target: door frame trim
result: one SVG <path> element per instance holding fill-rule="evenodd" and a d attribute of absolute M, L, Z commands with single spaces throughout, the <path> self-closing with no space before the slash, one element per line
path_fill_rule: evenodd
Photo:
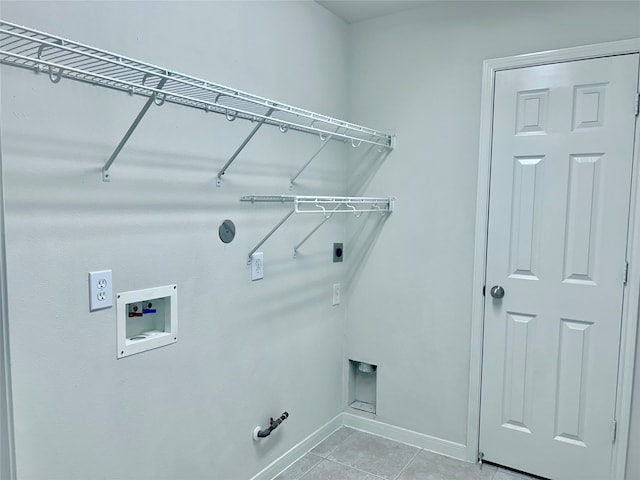
<path fill-rule="evenodd" d="M 497 71 L 555 63 L 589 59 L 622 54 L 640 53 L 640 38 L 485 60 L 483 64 L 478 174 L 476 212 L 475 241 L 473 280 L 469 395 L 467 425 L 467 460 L 474 462 L 478 459 L 480 426 L 480 407 L 484 311 L 483 288 L 485 284 L 489 202 L 489 187 L 491 160 L 494 90 L 495 75 Z M 631 204 L 627 250 L 627 258 L 630 265 L 628 281 L 624 289 L 624 296 L 621 343 L 616 406 L 616 414 L 618 425 L 617 437 L 613 447 L 611 480 L 624 480 L 629 435 L 636 341 L 638 330 L 637 319 L 640 312 L 640 297 L 629 293 L 640 291 L 640 207 L 636 208 L 640 193 L 640 121 L 636 121 Z"/>

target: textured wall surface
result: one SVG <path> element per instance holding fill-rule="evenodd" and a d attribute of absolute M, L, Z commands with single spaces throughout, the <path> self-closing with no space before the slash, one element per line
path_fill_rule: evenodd
<path fill-rule="evenodd" d="M 640 4 L 636 2 L 436 2 L 426 7 L 351 25 L 351 108 L 353 121 L 366 122 L 398 134 L 397 147 L 363 192 L 370 194 L 384 192 L 398 196 L 396 210 L 380 233 L 372 251 L 349 287 L 347 356 L 378 364 L 378 420 L 458 443 L 466 444 L 473 261 L 482 69 L 482 62 L 488 59 L 631 38 L 640 36 Z M 640 436 L 636 418 L 632 435 Z"/>
<path fill-rule="evenodd" d="M 101 182 L 102 166 L 144 103 L 143 99 L 67 81 L 54 85 L 43 75 L 2 67 L 1 109 L 8 276 L 9 315 L 17 464 L 19 479 L 248 479 L 332 418 L 345 407 L 344 368 L 346 357 L 378 365 L 377 419 L 451 442 L 466 443 L 474 229 L 482 63 L 486 59 L 640 36 L 639 2 L 435 2 L 422 8 L 348 26 L 314 2 L 3 2 L 2 18 L 202 78 L 397 134 L 399 147 L 387 158 L 370 149 L 331 144 L 302 176 L 294 193 L 396 195 L 397 209 L 389 218 L 332 219 L 306 243 L 295 261 L 291 250 L 321 219 L 292 217 L 265 245 L 265 280 L 251 283 L 245 255 L 286 214 L 286 206 L 240 204 L 241 194 L 288 194 L 288 179 L 320 145 L 318 138 L 264 128 L 229 169 L 219 189 L 214 176 L 251 129 L 251 124 L 168 105 L 151 109 L 112 168 L 111 183 Z M 115 292 L 178 283 L 180 336 L 177 344 L 116 361 L 115 309 L 89 313 L 87 272 L 111 267 Z M 292 414 L 278 434 L 259 444 L 250 439 L 253 428 L 285 410 Z M 227 217 L 237 223 L 237 240 L 225 246 L 217 237 L 217 227 Z M 345 241 L 345 263 L 331 264 L 331 242 Z M 331 285 L 343 282 L 343 306 L 331 307 Z M 627 480 L 640 478 L 640 463 L 630 454 Z M 631 450 L 640 438 L 636 393 Z"/>
<path fill-rule="evenodd" d="M 2 66 L 2 116 L 10 322 L 17 466 L 19 479 L 248 479 L 333 417 L 341 410 L 343 307 L 331 307 L 332 283 L 342 281 L 344 264 L 331 264 L 331 242 L 344 240 L 343 222 L 330 222 L 305 244 L 295 261 L 292 249 L 323 217 L 294 216 L 264 245 L 265 279 L 252 283 L 245 255 L 284 215 L 288 207 L 276 204 L 252 205 L 238 201 L 242 194 L 288 194 L 289 178 L 321 144 L 317 137 L 265 126 L 228 170 L 221 188 L 215 186 L 215 175 L 253 127 L 251 123 L 166 104 L 150 110 L 111 169 L 111 183 L 102 182 L 100 170 L 142 106 L 144 99 L 64 80 L 54 85 L 45 76 Z M 347 25 L 313 2 L 2 2 L 2 17 L 11 21 L 273 99 L 342 118 L 346 117 Z M 87 272 L 112 268 L 114 293 L 176 283 L 179 288 L 179 341 L 173 345 L 116 361 L 116 308 L 89 313 Z M 335 141 L 301 176 L 295 193 L 340 194 L 345 188 L 346 147 Z M 288 410 L 289 420 L 268 440 L 253 442 L 253 428 Z M 237 223 L 236 241 L 225 246 L 218 238 L 218 225 L 227 217 Z"/>

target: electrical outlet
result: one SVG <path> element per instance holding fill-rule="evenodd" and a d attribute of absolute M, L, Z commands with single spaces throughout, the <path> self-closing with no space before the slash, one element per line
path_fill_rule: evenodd
<path fill-rule="evenodd" d="M 334 243 L 333 246 L 333 262 L 335 263 L 344 261 L 343 260 L 343 256 L 344 252 L 342 243 Z"/>
<path fill-rule="evenodd" d="M 257 252 L 252 254 L 251 259 L 251 277 L 252 281 L 255 281 L 264 278 L 263 263 L 263 252 Z"/>
<path fill-rule="evenodd" d="M 104 271 L 89 272 L 90 311 L 113 307 L 112 270 L 102 270 Z"/>
<path fill-rule="evenodd" d="M 341 287 L 340 283 L 336 283 L 334 284 L 333 285 L 333 294 L 332 305 L 335 306 L 340 304 L 341 298 Z"/>

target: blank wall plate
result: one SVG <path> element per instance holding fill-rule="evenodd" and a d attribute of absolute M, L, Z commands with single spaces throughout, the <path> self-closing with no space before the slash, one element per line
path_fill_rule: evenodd
<path fill-rule="evenodd" d="M 340 283 L 336 283 L 334 284 L 333 285 L 333 292 L 332 305 L 335 306 L 340 304 L 341 298 L 341 287 Z"/>
<path fill-rule="evenodd" d="M 263 252 L 257 252 L 252 254 L 251 259 L 251 277 L 252 281 L 260 280 L 264 277 L 263 262 Z"/>
<path fill-rule="evenodd" d="M 113 306 L 112 271 L 110 270 L 102 270 L 104 271 L 89 272 L 90 311 L 98 310 L 111 307 Z"/>

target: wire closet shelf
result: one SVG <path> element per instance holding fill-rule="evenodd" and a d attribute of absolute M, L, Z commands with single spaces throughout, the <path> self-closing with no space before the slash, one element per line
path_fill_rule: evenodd
<path fill-rule="evenodd" d="M 367 212 L 377 212 L 382 214 L 393 211 L 394 197 L 352 197 L 330 196 L 310 196 L 288 195 L 250 195 L 241 197 L 240 201 L 249 202 L 271 202 L 294 203 L 294 213 L 321 213 L 327 216 L 336 213 L 351 213 L 357 216 L 362 213 Z"/>
<path fill-rule="evenodd" d="M 376 145 L 380 147 L 393 148 L 393 136 L 369 128 L 268 99 L 106 51 L 5 21 L 0 20 L 0 63 L 47 74 L 52 82 L 57 83 L 64 78 L 104 87 L 153 99 L 158 106 L 166 102 L 224 115 L 230 122 L 238 118 L 275 126 L 284 132 L 291 130 L 319 135 L 323 139 L 340 139 L 358 147 L 361 143 Z"/>
<path fill-rule="evenodd" d="M 294 247 L 294 258 L 296 258 L 299 248 L 323 225 L 336 213 L 349 213 L 359 217 L 366 212 L 376 212 L 383 216 L 393 213 L 395 197 L 351 197 L 329 196 L 306 196 L 284 195 L 250 195 L 241 197 L 240 201 L 253 203 L 262 202 L 294 203 L 294 206 L 289 211 L 259 243 L 248 253 L 247 264 L 251 264 L 253 254 L 295 213 L 321 213 L 325 218 L 305 238 Z"/>

